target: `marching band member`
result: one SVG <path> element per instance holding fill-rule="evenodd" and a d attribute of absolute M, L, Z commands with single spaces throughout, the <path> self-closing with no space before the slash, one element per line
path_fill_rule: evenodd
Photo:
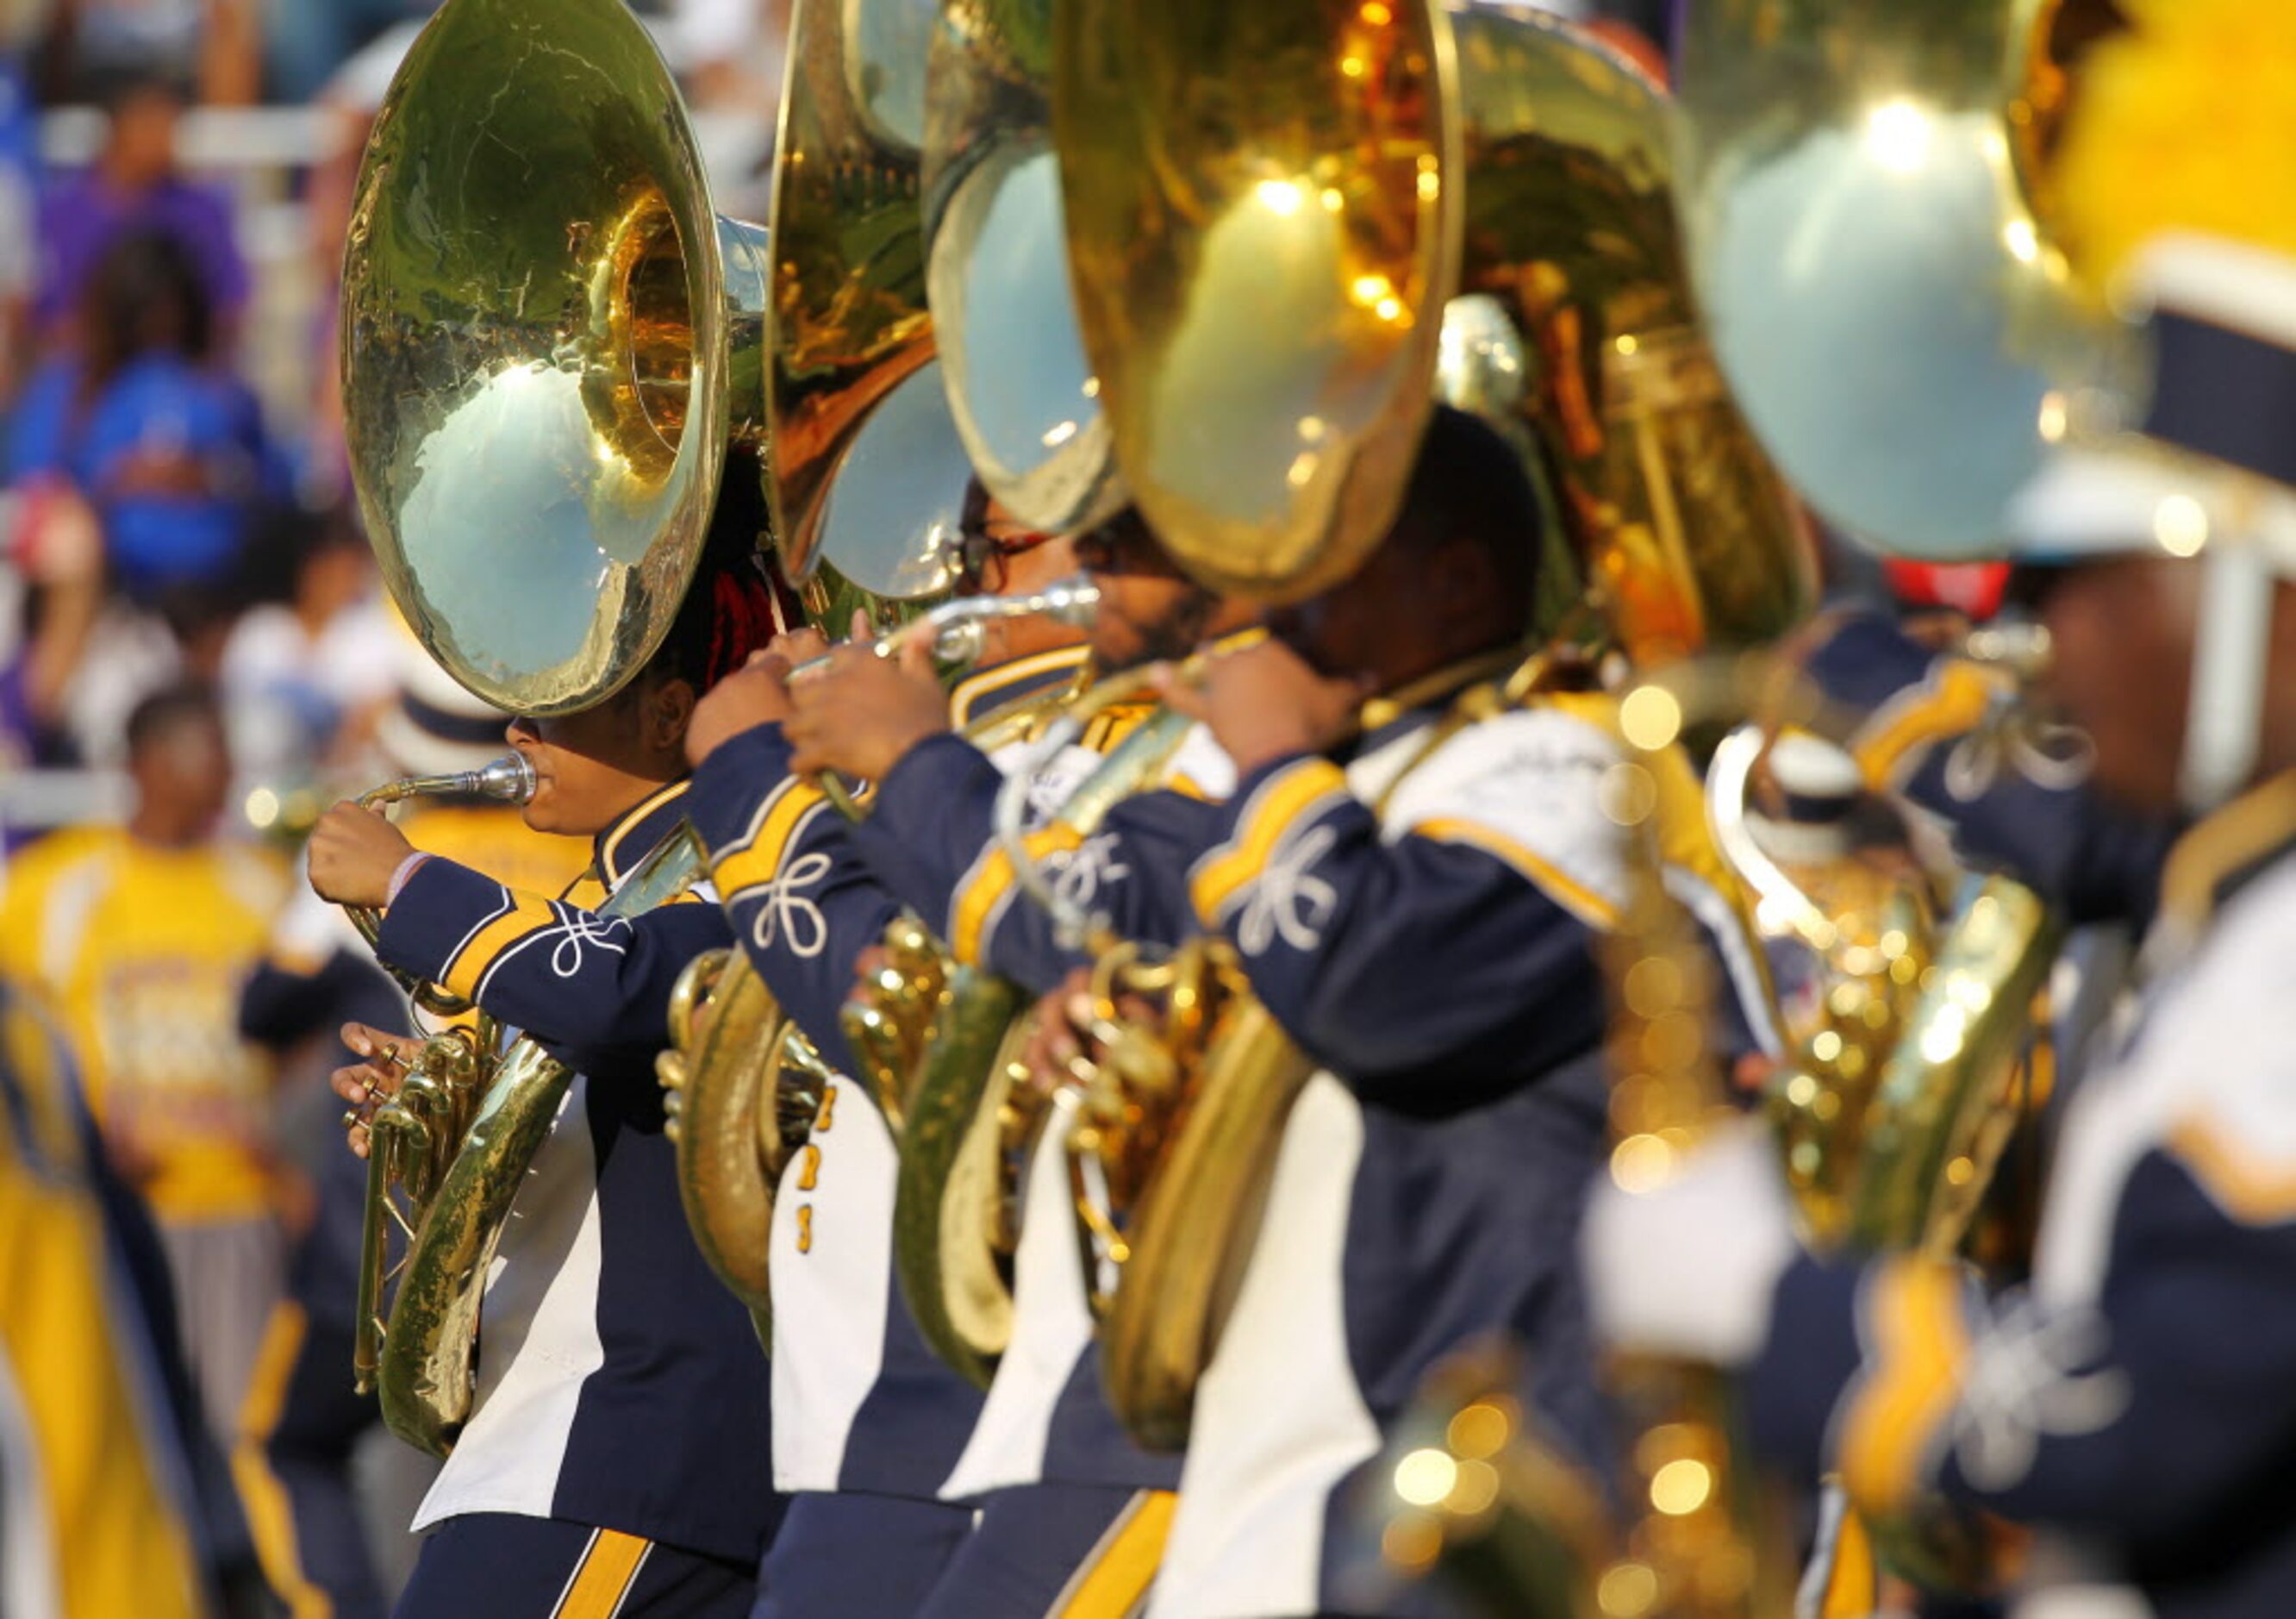
<path fill-rule="evenodd" d="M 1121 1428 L 1103 1395 L 1067 1209 L 1061 1200 L 1037 1199 L 1016 1257 L 1014 1330 L 969 1444 L 941 1486 L 944 1498 L 985 1502 L 981 1527 L 955 1561 L 931 1615 L 966 1611 L 979 1589 L 1011 1590 L 1013 1613 L 1065 1611 L 1056 1598 L 1092 1590 L 1120 1607 L 1138 1600 L 1154 1567 L 1170 1517 L 1178 1459 L 1144 1451 Z M 1062 981 L 1071 957 L 1055 949 L 1017 958 L 993 951 L 998 922 L 1014 900 L 1012 867 L 999 859 L 993 823 L 1005 769 L 936 719 L 924 702 L 923 676 L 871 660 L 847 658 L 821 679 L 798 682 L 786 731 L 797 770 L 839 769 L 877 782 L 872 817 L 850 831 L 851 847 L 893 895 L 940 932 L 960 964 L 987 964 L 1039 994 Z M 1089 640 L 1093 668 L 1103 678 L 1187 653 L 1252 621 L 1257 610 L 1196 586 L 1169 561 L 1136 511 L 1128 509 L 1074 541 L 1074 553 L 1103 593 Z M 1201 727 L 1182 744 L 1165 769 L 1165 784 L 1193 795 L 1226 795 L 1234 779 L 1226 761 Z M 1064 1566 L 1044 1566 L 1032 1586 L 1030 1557 L 1014 1553 L 1014 1540 L 1041 1537 L 1047 1521 L 1068 1521 L 1096 1534 Z M 1049 813 L 1085 760 L 1060 758 L 1032 787 L 1032 800 Z M 1061 1153 L 1050 1131 L 1037 1151 L 1048 1166 Z"/>
<path fill-rule="evenodd" d="M 793 1500 L 767 1564 L 759 1619 L 920 1612 L 974 1533 L 974 1510 L 939 1496 L 981 1411 L 980 1393 L 929 1349 L 898 1292 L 890 1251 L 898 1159 L 892 1135 L 866 1088 L 841 1079 L 827 1089 L 808 1146 L 785 1172 L 772 1230 L 776 1483 Z M 795 703 L 788 670 L 826 649 L 816 635 L 781 637 L 770 653 L 715 690 L 698 713 L 688 747 L 697 764 L 691 814 L 706 842 L 734 934 L 783 1009 L 836 1068 L 846 1048 L 839 1016 L 861 954 L 876 947 L 904 908 L 854 852 L 855 831 L 796 768 L 786 728 Z M 970 675 L 944 694 L 920 655 L 887 694 L 904 716 L 934 728 L 966 726 L 1076 682 L 1088 653 L 1076 633 L 1040 618 L 990 622 L 986 655 Z M 975 486 L 964 512 L 964 589 L 1022 593 L 1074 572 L 1070 542 L 1019 528 Z M 1015 1538 L 1021 1582 L 1058 1590 L 1107 1527 L 1107 1515 L 1088 1500 L 1082 1513 L 1046 1508 Z M 838 673 L 891 667 L 858 648 L 837 653 L 837 668 L 796 683 L 844 691 Z M 987 1589 L 948 1587 L 964 1612 L 1025 1613 Z"/>
<path fill-rule="evenodd" d="M 1359 575 L 1320 597 L 1270 614 L 1271 643 L 1216 661 L 1197 706 L 1242 779 L 1225 803 L 1198 804 L 1168 793 L 1129 801 L 1111 814 L 1095 899 L 1124 936 L 1160 943 L 1212 928 L 1235 945 L 1253 989 L 1321 1072 L 1302 1094 L 1286 1127 L 1259 1238 L 1197 1400 L 1177 1515 L 1150 1611 L 1161 1615 L 1305 1615 L 1340 1611 L 1341 1502 L 1434 1359 L 1472 1335 L 1512 1325 L 1538 1345 L 1538 1398 L 1552 1425 L 1593 1460 L 1604 1448 L 1570 1247 L 1586 1175 L 1603 1152 L 1603 993 L 1593 944 L 1618 906 L 1624 881 L 1595 786 L 1619 750 L 1594 707 L 1563 697 L 1526 709 L 1497 703 L 1456 727 L 1444 723 L 1451 698 L 1518 665 L 1531 611 L 1539 506 L 1514 452 L 1471 416 L 1438 411 L 1394 530 Z M 1001 966 L 1048 931 L 1027 906 L 1012 907 L 991 954 Z"/>
<path fill-rule="evenodd" d="M 1989 1298 L 1955 1269 L 1914 1258 L 1824 1262 L 1795 1253 L 1766 1146 L 1751 1137 L 1703 1155 L 1682 1180 L 1644 1200 L 1602 1189 L 1586 1233 L 1597 1319 L 1611 1340 L 1743 1368 L 1759 1440 L 1793 1467 L 1832 1467 L 1868 1516 L 1886 1520 L 1935 1498 L 2038 1527 L 2032 1613 L 2277 1614 L 2296 1606 L 2296 1416 L 2282 1371 L 2296 1344 L 2286 1278 L 2296 1258 L 2296 1072 L 2273 1015 L 2296 943 L 2296 495 L 2284 399 L 2296 367 L 2296 260 L 2188 236 L 2161 246 L 2143 265 L 2162 379 L 2146 431 L 2210 462 L 2135 447 L 2067 451 L 2020 504 L 2019 549 L 2052 565 L 2038 584 L 2054 651 L 2052 691 L 2094 742 L 2095 788 L 2131 812 L 2161 821 L 2200 810 L 2162 867 L 2137 1013 L 2067 1110 L 2028 1287 Z"/>
<path fill-rule="evenodd" d="M 525 1030 L 576 1072 L 555 1125 L 529 1167 L 486 1293 L 475 1408 L 414 1525 L 430 1533 L 398 1611 L 407 1615 L 563 1614 L 746 1615 L 781 1504 L 765 1476 L 770 1438 L 766 1383 L 749 1317 L 711 1277 L 686 1228 L 654 1071 L 674 981 L 694 955 L 727 942 L 722 913 L 701 893 L 628 918 L 603 918 L 582 902 L 609 894 L 681 826 L 688 799 L 683 745 L 698 696 L 769 633 L 775 610 L 754 556 L 755 516 L 722 496 L 709 553 L 660 652 L 627 687 L 599 706 L 573 715 L 514 721 L 508 736 L 537 776 L 525 818 L 534 829 L 594 839 L 593 872 L 561 901 L 519 892 L 452 860 L 418 854 L 382 816 L 344 803 L 327 812 L 310 841 L 311 884 L 333 903 L 386 907 L 377 954 L 389 965 L 472 999 L 506 1026 Z M 395 1089 L 415 1042 L 356 1024 L 343 1037 L 367 1061 L 335 1074 L 337 1093 L 363 1106 Z M 755 479 L 728 475 L 726 490 L 755 489 Z"/>
<path fill-rule="evenodd" d="M 367 1185 L 364 1164 L 329 1133 L 325 1150 L 311 1166 L 313 1219 L 289 1252 L 286 1296 L 273 1313 L 242 1410 L 231 1464 L 268 1583 L 291 1611 L 324 1599 L 337 1619 L 378 1619 L 389 1606 L 372 1557 L 352 1475 L 353 1451 L 381 1422 L 375 1401 L 358 1395 L 343 1370 L 353 1360 L 358 1260 Z M 307 889 L 290 901 L 273 932 L 269 953 L 241 990 L 240 1031 L 285 1065 L 324 1045 L 327 1069 L 360 1061 L 336 1036 L 348 1023 L 405 1032 L 414 1024 L 406 994 L 381 969 L 343 911 Z M 380 718 L 375 734 L 388 768 L 399 775 L 440 775 L 479 769 L 499 755 L 505 716 L 464 691 L 409 637 L 405 638 L 399 694 Z M 515 807 L 496 802 L 420 799 L 399 823 L 420 849 L 494 876 L 512 890 L 561 892 L 579 876 L 590 852 L 582 840 L 530 831 Z M 400 1447 L 393 1457 L 423 1468 L 429 1459 Z"/>

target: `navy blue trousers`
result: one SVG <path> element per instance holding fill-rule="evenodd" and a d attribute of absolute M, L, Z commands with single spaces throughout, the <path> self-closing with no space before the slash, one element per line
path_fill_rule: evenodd
<path fill-rule="evenodd" d="M 756 1596 L 755 1571 L 625 1533 L 554 1520 L 476 1513 L 450 1520 L 426 1537 L 414 1575 L 394 1611 L 399 1619 L 745 1619 Z"/>

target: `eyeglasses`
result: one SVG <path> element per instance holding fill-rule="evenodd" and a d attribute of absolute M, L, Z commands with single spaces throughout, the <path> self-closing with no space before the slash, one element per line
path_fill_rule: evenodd
<path fill-rule="evenodd" d="M 999 595 L 1005 589 L 1010 560 L 1039 547 L 1054 538 L 1055 535 L 1027 529 L 993 517 L 984 522 L 967 521 L 959 527 L 959 563 L 968 591 Z"/>

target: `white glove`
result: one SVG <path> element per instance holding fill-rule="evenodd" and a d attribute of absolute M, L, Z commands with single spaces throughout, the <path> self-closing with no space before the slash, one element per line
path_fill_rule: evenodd
<path fill-rule="evenodd" d="M 1770 1132 L 1750 1121 L 1720 1133 L 1693 1152 L 1676 1177 L 1651 1192 L 1629 1195 L 1605 1175 L 1595 1188 L 1582 1228 L 1580 1245 L 1595 1331 L 1612 1347 L 1727 1366 L 1742 1365 L 1760 1351 L 1768 1333 L 1771 1300 L 1779 1278 L 1797 1251 L 1791 1206 Z"/>

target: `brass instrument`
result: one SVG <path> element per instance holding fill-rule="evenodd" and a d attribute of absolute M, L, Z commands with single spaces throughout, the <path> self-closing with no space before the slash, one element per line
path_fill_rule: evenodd
<path fill-rule="evenodd" d="M 1066 257 L 1060 163 L 1051 138 L 1052 0 L 941 0 L 930 56 L 923 172 L 928 292 L 941 343 L 945 382 L 957 428 L 982 485 L 1021 522 L 1047 532 L 1080 532 L 1111 516 L 1126 499 L 1095 376 L 1083 350 Z"/>
<path fill-rule="evenodd" d="M 1720 361 L 1757 431 L 1816 508 L 1845 531 L 1888 552 L 1943 557 L 1991 555 L 2006 504 L 2072 426 L 2104 411 L 2130 367 L 2124 339 L 2076 275 L 2081 243 L 2065 241 L 2054 216 L 2052 185 L 2057 133 L 2079 87 L 2086 49 L 2124 22 L 2112 0 L 1855 0 L 1832 5 L 1720 0 L 1688 11 L 1678 54 L 1684 214 L 1696 279 Z"/>
<path fill-rule="evenodd" d="M 1627 61 L 1552 18 L 1417 2 L 1336 10 L 1303 4 L 1133 6 L 1083 0 L 1056 16 L 1054 112 L 1081 327 L 1127 483 L 1176 558 L 1208 587 L 1279 601 L 1344 578 L 1388 530 L 1428 410 L 1438 398 L 1480 412 L 1517 443 L 1579 566 L 1546 568 L 1550 595 L 1527 635 L 1552 635 L 1582 600 L 1598 602 L 1611 636 L 1638 660 L 1768 639 L 1793 623 L 1815 594 L 1808 536 L 1705 351 L 1675 225 L 1665 95 Z M 1207 1029 L 1195 1010 L 1173 1023 L 1160 1057 L 1153 1031 L 1110 1028 L 1111 1070 L 1131 1069 L 1136 1089 L 1097 1087 L 1078 1172 L 1137 1196 L 1120 1238 L 1094 1196 L 1082 1197 L 1097 1292 L 1111 1295 L 1102 1341 L 1118 1413 L 1152 1443 L 1183 1436 L 1190 1393 L 1214 1342 L 1223 1266 L 1242 1266 L 1260 1176 L 1303 1066 L 1234 974 L 1208 947 L 1150 973 L 1111 969 L 1107 990 L 1144 983 L 1227 1010 Z M 1170 1099 L 1233 1064 L 1249 1111 L 1199 1110 L 1203 1135 L 1170 1116 Z M 1184 1277 L 1164 1273 L 1160 1255 L 1185 1255 Z"/>
<path fill-rule="evenodd" d="M 711 214 L 699 157 L 666 67 L 627 8 L 597 0 L 449 0 L 411 48 L 380 113 L 360 171 L 341 298 L 347 431 L 360 505 L 394 602 L 427 649 L 465 686 L 501 709 L 533 714 L 564 713 L 603 701 L 636 672 L 666 635 L 700 555 L 729 443 L 762 445 L 763 399 L 738 386 L 762 365 L 767 281 L 763 232 Z"/>
<path fill-rule="evenodd" d="M 499 1031 L 484 1019 L 476 1031 L 452 1030 L 429 1041 L 401 1088 L 369 1121 L 368 1195 L 364 1220 L 355 1368 L 360 1391 L 377 1390 L 384 1422 L 400 1438 L 436 1456 L 447 1454 L 468 1416 L 473 1394 L 480 1311 L 494 1253 L 533 1156 L 549 1134 L 573 1074 L 531 1040 L 521 1039 L 496 1056 Z M 702 874 L 703 856 L 689 832 L 684 831 L 649 856 L 600 908 L 608 916 L 635 915 L 676 899 Z M 383 1270 L 386 1220 L 406 1236 L 406 1253 L 394 1272 Z M 382 1296 L 395 1278 L 386 1319 Z"/>
<path fill-rule="evenodd" d="M 913 1312 L 928 1343 L 965 1376 L 985 1385 L 1009 1341 L 1012 1326 L 1012 1262 L 1018 1242 L 1018 1188 L 1046 1113 L 1015 1061 L 1030 1031 L 1029 999 L 1018 986 L 973 966 L 957 966 L 935 998 L 935 1016 L 911 1064 L 895 1217 L 895 1260 Z M 1070 795 L 1053 823 L 1035 836 L 1067 845 L 1089 838 L 1114 804 L 1155 785 L 1194 722 L 1161 708 L 1130 731 Z M 1031 759 L 1009 775 L 999 810 L 1014 817 L 1041 765 L 1076 744 L 1091 717 L 1138 700 L 1143 688 L 1137 678 L 1115 677 L 1064 710 L 1035 744 Z M 1015 874 L 1036 880 L 1033 860 Z"/>
<path fill-rule="evenodd" d="M 1756 645 L 1790 628 L 1815 599 L 1808 536 L 1709 355 L 1677 227 L 1667 95 L 1631 62 L 1558 20 L 1536 12 L 1422 1 L 1339 10 L 1291 0 L 1247 7 L 1080 0 L 1058 15 L 1054 109 L 1081 324 L 1124 473 L 1147 518 L 1181 563 L 1215 589 L 1269 598 L 1301 596 L 1348 574 L 1389 528 L 1446 359 L 1444 333 L 1503 355 L 1521 381 L 1501 405 L 1519 413 L 1568 534 L 1623 646 L 1644 663 L 1710 645 Z"/>
<path fill-rule="evenodd" d="M 1823 904 L 1767 854 L 1747 825 L 1748 785 L 1770 742 L 1787 727 L 1844 736 L 1851 725 L 1774 659 L 1753 654 L 1732 662 L 1703 660 L 1658 670 L 1620 701 L 1620 734 L 1641 755 L 1636 771 L 1687 770 L 1679 744 L 1721 716 L 1757 716 L 1721 739 L 1707 768 L 1704 826 L 1665 826 L 1661 794 L 1620 777 L 1609 796 L 1636 839 L 1706 837 L 1751 899 L 1757 931 L 1798 941 L 1817 957 L 1820 993 L 1813 1020 L 1800 1029 L 1775 1010 L 1792 1045 L 1767 1086 L 1767 1105 L 1807 1238 L 1816 1245 L 1960 1253 L 2010 1138 L 2030 1116 L 2022 1072 L 2037 992 L 2057 951 L 2058 925 L 2034 894 L 2005 877 L 1969 878 L 1942 921 L 1917 905 L 1874 910 L 1874 896 L 1902 893 L 1849 874 Z M 1611 1385 L 1628 1415 L 1631 1519 L 1609 1529 L 1601 1560 L 1584 1559 L 1601 1494 L 1523 1425 L 1510 1370 L 1465 1362 L 1436 1377 L 1390 1462 L 1380 1534 L 1391 1566 L 1414 1578 L 1435 1572 L 1496 1612 L 1516 1612 L 1536 1592 L 1560 1612 L 1785 1612 L 1784 1593 L 1740 1582 L 1754 1546 L 1734 1539 L 1681 1481 L 1734 1472 L 1725 1395 L 1712 1377 L 1630 1363 Z M 1636 900 L 1609 950 L 1614 1010 L 1613 1175 L 1628 1189 L 1660 1184 L 1716 1112 L 1720 1094 L 1704 1029 L 1711 997 L 1683 990 L 1712 973 L 1677 904 L 1660 893 Z M 1894 1568 L 1931 1583 L 1974 1584 L 1983 1578 L 1983 1546 L 1956 1520 L 1924 1510 L 1910 1520 L 1870 1525 Z M 1427 1490 L 1429 1445 L 1455 1468 L 1477 1460 L 1496 1470 L 1497 1488 Z M 1695 1048 L 1695 1064 L 1661 1070 L 1651 1054 Z M 1667 1404 L 1692 1393 L 1709 1413 L 1685 1418 Z M 1678 1038 L 1662 1031 L 1694 1009 Z M 1685 1580 L 1707 1594 L 1670 1596 Z M 1761 1559 L 1786 1555 L 1773 1540 Z"/>
<path fill-rule="evenodd" d="M 605 701 L 637 673 L 666 635 L 698 564 L 730 448 L 762 446 L 767 264 L 762 231 L 716 217 L 671 78 L 644 29 L 619 0 L 447 0 L 411 49 L 388 95 L 360 168 L 343 288 L 343 390 L 354 481 L 388 588 L 425 649 L 459 681 L 500 708 L 529 714 L 569 713 Z M 401 1094 L 374 1118 L 356 1358 L 395 1433 L 435 1454 L 450 1449 L 472 1401 L 476 1325 L 490 1260 L 531 1155 L 551 1130 L 569 1076 L 529 1040 L 497 1056 L 484 1023 L 476 1032 L 439 1036 Z M 701 872 L 701 851 L 684 835 L 659 850 L 606 904 L 626 915 L 674 897 Z M 383 1228 L 405 1228 L 408 1248 L 384 1315 Z"/>
<path fill-rule="evenodd" d="M 676 1153 L 680 1198 L 703 1257 L 728 1288 L 750 1309 L 769 1342 L 771 1220 L 783 1174 L 807 1141 L 834 1066 L 784 1014 L 744 951 L 709 951 L 687 966 L 674 991 L 667 1050 L 656 1059 Z M 891 1131 L 898 1137 L 929 1030 L 944 1005 L 964 999 L 965 982 L 922 926 L 904 917 L 887 931 L 889 962 L 873 984 L 844 1010 L 844 1031 Z M 904 636 L 931 639 L 938 657 L 961 665 L 979 653 L 979 627 L 993 619 L 1035 612 L 1081 612 L 1094 599 L 1088 588 L 1057 588 L 1031 596 L 963 598 L 933 610 L 875 644 L 883 656 L 887 641 Z M 1023 736 L 1068 695 L 1061 691 L 1007 704 L 966 729 L 967 739 L 990 750 Z M 857 819 L 863 810 L 849 796 L 831 793 L 832 806 Z"/>
<path fill-rule="evenodd" d="M 536 783 L 533 769 L 522 754 L 512 753 L 475 771 L 406 778 L 370 790 L 356 801 L 361 809 L 378 810 L 417 797 L 465 796 L 521 805 L 532 797 Z M 390 969 L 420 1008 L 450 1019 L 472 1011 L 471 1003 L 434 985 L 419 982 L 394 969 Z M 346 907 L 347 914 L 360 935 L 372 949 L 380 938 L 381 914 L 369 907 Z"/>

